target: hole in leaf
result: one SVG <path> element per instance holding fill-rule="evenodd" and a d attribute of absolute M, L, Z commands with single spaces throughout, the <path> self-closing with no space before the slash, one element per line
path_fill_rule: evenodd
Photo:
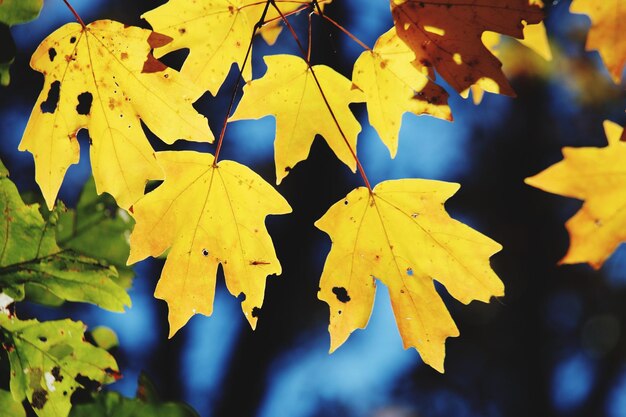
<path fill-rule="evenodd" d="M 349 302 L 351 299 L 347 291 L 344 287 L 333 287 L 332 290 L 333 294 L 335 294 L 337 298 L 340 302 L 345 303 Z"/>
<path fill-rule="evenodd" d="M 43 113 L 54 113 L 57 107 L 59 99 L 60 89 L 61 84 L 60 81 L 54 81 L 51 85 L 47 95 L 47 99 L 41 103 L 40 108 Z"/>
<path fill-rule="evenodd" d="M 78 101 L 78 105 L 76 107 L 77 113 L 81 115 L 89 115 L 90 111 L 92 105 L 93 97 L 91 93 L 87 92 L 83 92 L 77 97 Z"/>

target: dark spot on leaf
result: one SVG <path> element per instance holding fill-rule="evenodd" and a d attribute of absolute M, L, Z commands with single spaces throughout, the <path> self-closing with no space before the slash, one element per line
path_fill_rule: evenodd
<path fill-rule="evenodd" d="M 334 287 L 333 286 L 332 291 L 340 302 L 345 303 L 349 302 L 351 299 L 347 291 L 344 287 Z"/>
<path fill-rule="evenodd" d="M 258 318 L 260 316 L 261 310 L 260 308 L 256 307 L 255 306 L 252 310 L 251 315 L 252 313 L 252 317 Z"/>
<path fill-rule="evenodd" d="M 47 391 L 46 391 L 42 389 L 38 389 L 33 392 L 31 404 L 33 408 L 38 409 L 42 409 L 47 401 L 47 395 L 48 395 Z"/>
<path fill-rule="evenodd" d="M 89 115 L 92 104 L 93 98 L 92 94 L 88 92 L 83 92 L 77 97 L 78 101 L 78 105 L 76 106 L 76 110 L 79 115 Z"/>
<path fill-rule="evenodd" d="M 151 48 L 156 48 L 161 47 L 168 44 L 169 43 L 174 39 L 166 35 L 155 32 L 152 32 L 149 36 L 147 41 Z"/>
<path fill-rule="evenodd" d="M 43 336 L 41 336 L 40 335 L 39 340 L 43 343 L 47 342 L 47 338 Z"/>
<path fill-rule="evenodd" d="M 57 382 L 61 382 L 63 380 L 63 376 L 60 373 L 60 368 L 59 366 L 55 366 L 51 371 L 52 376 L 54 377 Z"/>
<path fill-rule="evenodd" d="M 209 256 L 209 251 L 205 248 L 203 248 L 202 251 L 202 255 L 206 257 Z"/>
<path fill-rule="evenodd" d="M 70 39 L 70 43 L 73 44 L 76 42 L 76 37 L 72 36 Z"/>
<path fill-rule="evenodd" d="M 48 93 L 46 101 L 41 103 L 40 108 L 43 113 L 54 113 L 56 109 L 59 100 L 60 88 L 61 84 L 60 81 L 54 81 L 51 85 Z"/>
<path fill-rule="evenodd" d="M 409 266 L 406 270 L 408 276 L 413 276 L 414 273 L 412 268 L 410 267 Z"/>
<path fill-rule="evenodd" d="M 342 314 L 342 310 L 338 310 L 338 314 L 341 315 Z"/>
<path fill-rule="evenodd" d="M 240 292 L 240 293 L 237 297 L 237 299 L 241 302 L 242 302 L 246 300 L 246 294 L 244 292 Z"/>
<path fill-rule="evenodd" d="M 348 205 L 349 203 L 348 199 L 347 201 L 346 199 L 344 202 L 344 205 Z"/>
<path fill-rule="evenodd" d="M 179 34 L 184 35 L 186 33 L 186 29 L 184 28 L 179 28 Z"/>
<path fill-rule="evenodd" d="M 250 265 L 254 266 L 263 265 L 268 265 L 271 263 L 269 262 L 257 260 L 252 260 L 254 261 L 250 261 Z"/>
<path fill-rule="evenodd" d="M 48 53 L 50 61 L 53 62 L 55 57 L 57 56 L 57 53 L 55 49 L 51 47 L 50 49 L 49 47 Z"/>
<path fill-rule="evenodd" d="M 80 374 L 77 374 L 77 375 L 74 380 L 87 390 L 90 391 L 95 391 L 99 389 L 101 385 L 100 383 Z"/>

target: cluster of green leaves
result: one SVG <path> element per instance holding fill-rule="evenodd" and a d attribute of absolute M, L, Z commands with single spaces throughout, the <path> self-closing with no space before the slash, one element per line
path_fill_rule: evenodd
<path fill-rule="evenodd" d="M 67 209 L 60 203 L 51 213 L 37 204 L 24 203 L 4 166 L 0 162 L 0 209 L 4 215 L 0 235 L 0 342 L 4 353 L 0 360 L 7 359 L 10 366 L 10 391 L 0 390 L 0 415 L 8 417 L 25 416 L 24 400 L 38 416 L 66 417 L 72 409 L 72 416 L 196 416 L 192 411 L 179 404 L 160 404 L 145 376 L 141 378 L 140 387 L 145 396 L 136 400 L 124 398 L 115 393 L 97 394 L 92 402 L 72 408 L 72 397 L 75 392 L 90 390 L 115 381 L 121 376 L 114 357 L 106 351 L 117 345 L 117 338 L 108 328 L 96 328 L 86 336 L 84 323 L 69 320 L 43 321 L 18 319 L 15 303 L 25 300 L 50 306 L 59 306 L 67 301 L 92 303 L 111 311 L 122 312 L 131 302 L 125 288 L 131 285 L 132 270 L 124 264 L 129 249 L 127 236 L 133 223 L 124 211 L 120 210 L 110 196 L 97 196 L 93 180 L 87 183 L 75 209 Z"/>

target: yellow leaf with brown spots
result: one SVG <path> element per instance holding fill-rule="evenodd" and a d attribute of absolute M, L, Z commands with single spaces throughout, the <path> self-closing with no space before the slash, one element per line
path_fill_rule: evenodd
<path fill-rule="evenodd" d="M 371 193 L 364 187 L 355 189 L 342 200 L 333 205 L 315 225 L 330 236 L 332 245 L 322 273 L 319 296 L 330 308 L 331 353 L 344 343 L 353 331 L 366 326 L 372 309 L 377 278 L 388 287 L 394 313 L 405 348 L 416 347 L 424 362 L 443 373 L 446 337 L 458 336 L 459 332 L 446 307 L 435 288 L 435 280 L 441 283 L 454 298 L 466 304 L 473 300 L 488 302 L 491 297 L 504 295 L 504 285 L 490 267 L 489 258 L 502 248 L 498 243 L 450 217 L 445 210 L 443 203 L 459 189 L 459 184 L 417 179 L 405 179 L 381 182 Z"/>
<path fill-rule="evenodd" d="M 570 245 L 566 255 L 559 263 L 566 264 L 587 263 L 596 269 L 600 268 L 606 260 L 626 238 L 626 142 L 619 140 L 624 128 L 612 122 L 605 121 L 604 126 L 609 146 L 601 148 L 592 147 L 576 148 L 566 147 L 562 150 L 564 159 L 532 177 L 526 178 L 525 183 L 551 193 L 579 199 L 584 201 L 583 207 L 565 224 L 570 236 Z"/>
<path fill-rule="evenodd" d="M 372 50 L 363 52 L 355 63 L 353 73 L 353 83 L 359 87 L 365 94 L 370 124 L 375 128 L 384 144 L 388 147 L 392 158 L 396 155 L 398 144 L 398 139 L 403 113 L 410 112 L 418 115 L 427 114 L 447 120 L 452 120 L 451 112 L 447 102 L 448 94 L 441 87 L 430 81 L 427 74 L 421 72 L 411 63 L 415 58 L 415 54 L 397 35 L 394 27 L 387 32 L 380 36 Z"/>
<path fill-rule="evenodd" d="M 624 38 L 626 33 L 626 2 L 623 0 L 574 0 L 569 8 L 572 13 L 587 14 L 591 20 L 592 25 L 587 38 L 586 47 L 587 50 L 597 50 L 602 58 L 614 82 L 618 85 L 623 78 L 623 74 L 626 63 L 626 42 Z"/>
<path fill-rule="evenodd" d="M 292 55 L 275 55 L 263 57 L 268 69 L 263 77 L 249 82 L 243 89 L 244 95 L 230 121 L 261 118 L 272 114 L 276 119 L 275 157 L 277 184 L 281 182 L 295 165 L 308 157 L 309 151 L 316 134 L 323 136 L 329 146 L 338 158 L 354 172 L 356 168 L 356 160 L 351 150 L 356 150 L 357 135 L 362 128 L 348 107 L 350 103 L 363 101 L 363 93 L 346 78 L 330 67 L 323 65 L 314 65 L 311 70 L 303 59 Z M 323 96 L 313 76 L 313 71 L 317 77 L 324 95 Z"/>
<path fill-rule="evenodd" d="M 162 178 L 162 170 L 158 165 L 152 148 L 142 129 L 140 121 L 165 142 L 171 143 L 180 138 L 201 142 L 211 142 L 213 138 L 206 119 L 195 111 L 191 104 L 204 93 L 175 71 L 156 60 L 150 53 L 151 48 L 168 43 L 171 39 L 150 31 L 108 20 L 92 22 L 85 28 L 76 23 L 67 24 L 54 32 L 41 43 L 31 58 L 31 66 L 45 75 L 44 87 L 32 112 L 19 149 L 30 151 L 34 155 L 37 180 L 48 206 L 52 208 L 68 167 L 79 160 L 79 146 L 76 136 L 80 129 L 87 128 L 91 141 L 90 154 L 92 168 L 98 193 L 106 192 L 114 196 L 121 207 L 128 208 L 143 194 L 147 180 Z"/>
<path fill-rule="evenodd" d="M 276 190 L 255 173 L 245 166 L 232 161 L 221 161 L 214 166 L 214 155 L 187 151 L 157 152 L 157 160 L 166 173 L 164 183 L 137 202 L 133 208 L 136 224 L 130 238 L 131 250 L 128 264 L 134 263 L 149 256 L 158 257 L 170 248 L 155 294 L 156 297 L 167 301 L 169 309 L 170 338 L 195 314 L 212 315 L 217 267 L 222 264 L 227 287 L 232 295 L 242 298 L 242 309 L 251 326 L 255 327 L 264 296 L 265 282 L 268 275 L 281 273 L 281 267 L 264 223 L 266 215 L 291 213 L 291 207 Z"/>
<path fill-rule="evenodd" d="M 171 37 L 173 41 L 156 49 L 154 53 L 157 58 L 176 50 L 188 48 L 189 54 L 180 70 L 200 86 L 215 96 L 229 73 L 233 64 L 241 68 L 256 24 L 262 16 L 266 2 L 257 0 L 169 0 L 168 2 L 142 15 L 151 25 L 155 31 Z M 270 5 L 265 20 L 270 22 L 259 31 L 269 44 L 273 44 L 280 33 L 280 14 Z M 284 15 L 304 6 L 304 2 L 295 2 L 291 0 L 277 0 L 276 4 Z M 241 72 L 245 81 L 252 79 L 251 65 L 246 65 Z"/>
<path fill-rule="evenodd" d="M 421 68 L 436 70 L 458 93 L 465 93 L 471 85 L 479 83 L 482 89 L 490 92 L 513 96 L 514 92 L 501 69 L 501 62 L 482 44 L 481 37 L 483 32 L 490 31 L 518 38 L 523 38 L 523 22 L 534 24 L 542 21 L 543 13 L 540 7 L 530 4 L 529 0 L 475 0 L 469 2 L 465 0 L 391 0 L 391 7 L 398 36 L 406 42 L 416 55 L 415 64 Z"/>

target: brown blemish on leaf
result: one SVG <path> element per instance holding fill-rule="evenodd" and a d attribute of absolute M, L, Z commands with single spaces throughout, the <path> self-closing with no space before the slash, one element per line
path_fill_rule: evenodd
<path fill-rule="evenodd" d="M 121 60 L 127 60 L 128 58 L 129 57 L 127 52 L 122 52 L 120 56 L 121 58 Z"/>
<path fill-rule="evenodd" d="M 152 32 L 149 36 L 147 41 L 151 48 L 158 48 L 168 44 L 174 40 L 170 37 L 166 35 L 155 32 Z"/>
<path fill-rule="evenodd" d="M 146 60 L 142 69 L 142 73 L 154 73 L 161 72 L 169 68 L 164 64 L 156 59 L 152 54 L 149 54 Z"/>
<path fill-rule="evenodd" d="M 42 409 L 46 403 L 47 401 L 47 395 L 48 395 L 47 391 L 46 391 L 42 389 L 38 389 L 33 392 L 32 397 L 31 404 L 33 408 L 38 409 Z"/>
<path fill-rule="evenodd" d="M 261 261 L 253 260 L 255 261 L 250 261 L 250 265 L 254 266 L 263 265 L 269 265 L 270 263 L 265 261 Z"/>
<path fill-rule="evenodd" d="M 112 377 L 115 381 L 119 381 L 123 377 L 122 373 L 113 369 L 109 368 L 108 367 L 105 371 L 107 375 Z"/>

